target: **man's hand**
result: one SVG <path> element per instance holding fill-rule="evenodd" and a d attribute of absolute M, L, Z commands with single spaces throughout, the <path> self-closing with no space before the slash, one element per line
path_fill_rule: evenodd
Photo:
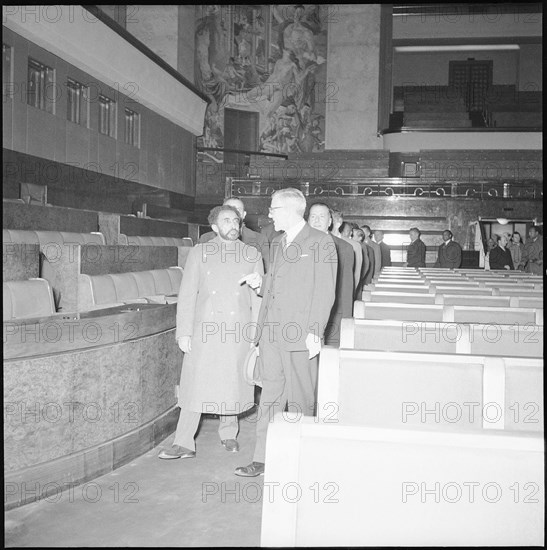
<path fill-rule="evenodd" d="M 177 339 L 178 347 L 185 353 L 190 353 L 191 351 L 191 337 L 189 336 L 182 336 Z"/>
<path fill-rule="evenodd" d="M 320 353 L 321 347 L 321 341 L 319 337 L 314 334 L 309 333 L 306 338 L 305 344 L 309 351 L 309 359 L 313 358 Z"/>
<path fill-rule="evenodd" d="M 250 348 L 252 349 L 256 347 L 256 351 L 257 357 L 260 356 L 260 350 L 258 345 L 257 345 L 253 342 L 252 344 L 251 342 Z"/>
<path fill-rule="evenodd" d="M 245 283 L 249 285 L 253 289 L 258 291 L 262 284 L 262 276 L 258 273 L 251 273 L 241 278 L 238 282 L 240 285 Z"/>

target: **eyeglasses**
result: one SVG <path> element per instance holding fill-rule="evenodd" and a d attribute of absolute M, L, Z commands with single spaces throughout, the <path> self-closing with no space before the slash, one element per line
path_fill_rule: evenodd
<path fill-rule="evenodd" d="M 269 207 L 269 213 L 273 213 L 271 212 L 276 209 L 284 208 L 284 206 L 278 206 L 274 207 Z"/>

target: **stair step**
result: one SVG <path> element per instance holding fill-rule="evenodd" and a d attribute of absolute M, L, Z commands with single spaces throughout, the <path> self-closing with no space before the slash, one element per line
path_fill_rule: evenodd
<path fill-rule="evenodd" d="M 417 113 L 413 112 L 409 113 L 405 112 L 404 117 L 406 121 L 417 120 L 468 120 L 469 118 L 468 113 L 452 112 L 437 112 Z"/>
<path fill-rule="evenodd" d="M 416 120 L 408 123 L 408 125 L 405 120 L 405 126 L 411 126 L 417 128 L 468 128 L 472 127 L 472 122 L 469 120 L 434 120 L 436 121 L 428 120 Z"/>

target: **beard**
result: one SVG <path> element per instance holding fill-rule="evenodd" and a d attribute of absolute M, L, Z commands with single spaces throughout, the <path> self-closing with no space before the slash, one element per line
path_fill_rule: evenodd
<path fill-rule="evenodd" d="M 223 239 L 229 241 L 234 241 L 238 239 L 240 235 L 240 231 L 235 229 L 231 229 L 226 232 L 219 228 L 219 236 Z"/>

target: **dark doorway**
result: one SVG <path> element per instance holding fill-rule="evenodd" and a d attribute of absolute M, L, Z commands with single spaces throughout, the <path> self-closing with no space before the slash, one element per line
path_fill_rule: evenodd
<path fill-rule="evenodd" d="M 259 113 L 226 108 L 224 111 L 224 148 L 245 151 L 258 151 L 258 131 Z M 231 164 L 243 164 L 245 161 L 245 155 L 236 153 L 225 153 L 224 162 Z"/>
<path fill-rule="evenodd" d="M 493 60 L 479 60 L 470 59 L 463 61 L 449 61 L 449 86 L 457 89 L 459 94 L 464 100 L 468 111 L 482 111 L 485 106 L 488 90 L 492 83 L 493 67 Z"/>

